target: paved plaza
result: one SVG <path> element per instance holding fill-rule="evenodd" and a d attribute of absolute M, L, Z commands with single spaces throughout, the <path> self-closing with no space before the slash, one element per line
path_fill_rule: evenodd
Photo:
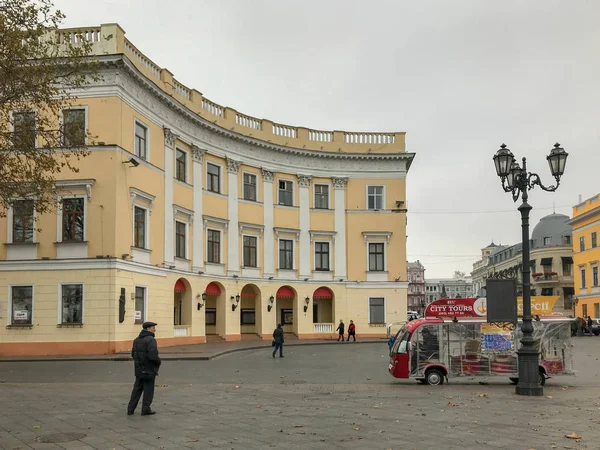
<path fill-rule="evenodd" d="M 284 359 L 272 358 L 268 349 L 257 349 L 228 354 L 209 361 L 187 360 L 166 360 L 162 367 L 154 402 L 155 416 L 126 416 L 126 406 L 133 380 L 132 362 L 107 361 L 0 362 L 0 448 L 5 449 L 213 449 L 295 448 L 308 449 L 426 449 L 442 447 L 446 449 L 600 449 L 600 337 L 575 338 L 577 376 L 549 379 L 543 397 L 527 398 L 514 395 L 514 388 L 503 378 L 451 380 L 451 384 L 437 387 L 424 386 L 410 380 L 394 380 L 387 372 L 387 346 L 382 342 L 357 345 L 352 343 L 287 347 Z"/>

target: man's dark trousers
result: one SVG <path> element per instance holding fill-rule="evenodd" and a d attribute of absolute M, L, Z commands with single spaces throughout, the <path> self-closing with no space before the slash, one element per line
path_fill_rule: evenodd
<path fill-rule="evenodd" d="M 143 392 L 142 407 L 142 414 L 143 414 L 151 410 L 151 405 L 153 400 L 155 385 L 155 377 L 148 379 L 142 379 L 136 376 L 136 378 L 127 411 L 131 413 L 135 411 Z"/>
<path fill-rule="evenodd" d="M 280 357 L 284 355 L 282 355 L 283 347 L 283 343 L 280 344 L 276 343 L 275 344 L 273 352 L 273 357 L 276 353 L 278 349 L 279 351 L 279 353 Z"/>

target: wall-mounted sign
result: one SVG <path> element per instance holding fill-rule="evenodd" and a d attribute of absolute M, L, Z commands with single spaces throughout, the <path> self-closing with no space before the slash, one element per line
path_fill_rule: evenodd
<path fill-rule="evenodd" d="M 140 311 L 135 311 L 134 315 L 134 319 L 137 320 L 141 320 L 142 318 L 142 312 Z"/>

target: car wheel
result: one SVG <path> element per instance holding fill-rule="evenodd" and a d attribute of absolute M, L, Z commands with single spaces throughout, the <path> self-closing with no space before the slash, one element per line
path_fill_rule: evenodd
<path fill-rule="evenodd" d="M 432 385 L 442 385 L 444 381 L 444 377 L 442 372 L 440 370 L 436 369 L 431 369 L 426 372 L 426 380 L 427 384 Z"/>
<path fill-rule="evenodd" d="M 544 372 L 540 370 L 539 372 L 540 380 L 540 385 L 543 386 L 545 385 L 547 377 L 545 376 Z"/>

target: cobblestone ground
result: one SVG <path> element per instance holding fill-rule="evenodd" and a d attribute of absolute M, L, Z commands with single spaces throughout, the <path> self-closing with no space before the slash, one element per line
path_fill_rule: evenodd
<path fill-rule="evenodd" d="M 347 449 L 473 449 L 490 448 L 513 449 L 600 449 L 600 338 L 582 337 L 575 340 L 577 377 L 562 377 L 548 380 L 543 397 L 527 398 L 514 395 L 514 388 L 503 378 L 476 380 L 462 379 L 440 387 L 421 386 L 410 380 L 395 380 L 387 374 L 387 347 L 380 344 L 353 345 L 349 343 L 328 346 L 288 348 L 285 359 L 272 359 L 267 349 L 227 355 L 212 361 L 167 361 L 161 371 L 153 407 L 158 412 L 155 416 L 125 415 L 125 409 L 133 380 L 131 362 L 71 362 L 0 363 L 0 447 L 4 449 L 146 449 L 151 448 L 174 449 L 252 449 L 256 448 Z M 65 433 L 62 439 L 81 438 L 59 443 L 40 443 L 51 439 L 55 433 Z M 566 438 L 574 433 L 581 439 Z"/>

